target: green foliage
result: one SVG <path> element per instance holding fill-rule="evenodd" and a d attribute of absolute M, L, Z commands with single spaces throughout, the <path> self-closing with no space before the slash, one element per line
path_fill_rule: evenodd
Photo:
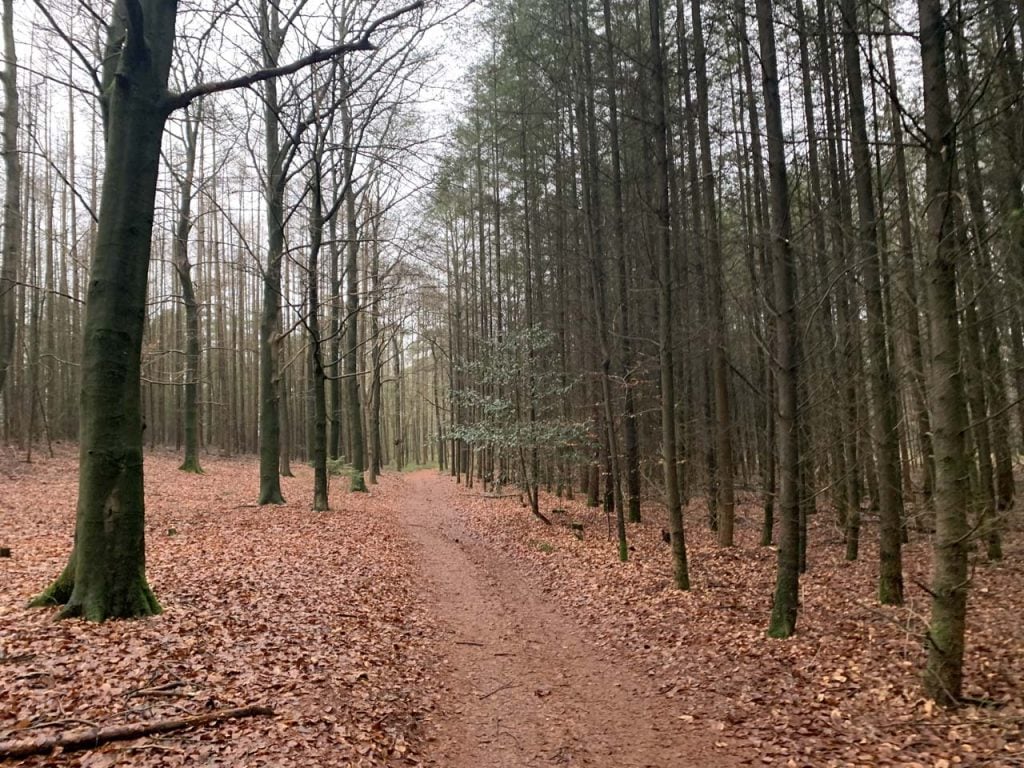
<path fill-rule="evenodd" d="M 554 334 L 537 327 L 508 331 L 502 338 L 487 340 L 478 359 L 460 362 L 459 369 L 465 381 L 472 382 L 471 386 L 453 392 L 454 400 L 473 419 L 448 429 L 447 436 L 478 447 L 489 446 L 506 450 L 539 448 L 584 456 L 592 449 L 594 438 L 590 421 L 571 421 L 561 415 L 563 398 L 567 397 L 577 379 L 543 369 L 536 363 L 553 344 Z M 535 419 L 528 418 L 531 400 L 535 408 Z"/>
<path fill-rule="evenodd" d="M 329 474 L 334 476 L 349 475 L 352 470 L 352 466 L 348 461 L 340 459 L 328 459 L 326 466 Z"/>

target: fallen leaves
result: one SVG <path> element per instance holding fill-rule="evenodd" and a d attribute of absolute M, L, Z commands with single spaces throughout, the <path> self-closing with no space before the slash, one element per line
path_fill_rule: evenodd
<path fill-rule="evenodd" d="M 162 453 L 146 454 L 148 576 L 166 612 L 152 619 L 96 625 L 81 621 L 53 621 L 53 611 L 27 609 L 24 603 L 58 572 L 70 550 L 76 485 L 76 456 L 69 451 L 55 460 L 20 466 L 0 499 L 0 522 L 15 557 L 0 562 L 0 739 L 51 734 L 80 725 L 121 725 L 255 703 L 271 704 L 278 716 L 109 745 L 96 750 L 27 759 L 25 765 L 189 765 L 362 766 L 419 765 L 423 732 L 438 701 L 428 644 L 431 629 L 418 600 L 407 547 L 396 533 L 394 498 L 386 477 L 368 494 L 348 494 L 340 482 L 331 490 L 331 513 L 310 512 L 312 478 L 307 467 L 296 467 L 297 478 L 284 480 L 288 506 L 248 507 L 259 481 L 254 460 L 204 457 L 205 476 L 178 473 L 178 456 Z"/>
<path fill-rule="evenodd" d="M 542 496 L 542 505 L 566 510 L 555 527 L 542 526 L 513 501 L 485 499 L 467 489 L 460 494 L 474 530 L 523 563 L 546 594 L 563 605 L 598 645 L 630 659 L 660 684 L 658 689 L 728 745 L 747 745 L 758 752 L 760 764 L 809 766 L 886 765 L 956 766 L 1024 764 L 1024 693 L 1019 674 L 1024 653 L 1024 625 L 1017 614 L 1024 598 L 1024 537 L 1018 529 L 1005 537 L 1006 559 L 1000 564 L 976 563 L 970 600 L 965 694 L 978 703 L 950 713 L 921 698 L 919 676 L 925 652 L 922 637 L 928 611 L 928 594 L 912 588 L 904 607 L 879 606 L 872 596 L 877 577 L 876 530 L 865 524 L 860 562 L 847 563 L 824 510 L 812 520 L 809 572 L 801 579 L 801 610 L 797 636 L 782 642 L 765 637 L 775 570 L 776 551 L 757 546 L 761 511 L 751 496 L 737 511 L 737 547 L 720 549 L 704 525 L 703 499 L 690 505 L 687 533 L 693 591 L 674 591 L 667 547 L 660 537 L 663 513 L 657 504 L 650 505 L 643 525 L 630 525 L 631 561 L 619 564 L 603 512 L 574 501 Z M 928 582 L 931 542 L 918 535 L 904 551 L 907 584 Z M 587 533 L 582 542 L 573 535 L 567 521 L 582 523 Z M 543 551 L 535 544 L 541 538 L 550 545 Z"/>

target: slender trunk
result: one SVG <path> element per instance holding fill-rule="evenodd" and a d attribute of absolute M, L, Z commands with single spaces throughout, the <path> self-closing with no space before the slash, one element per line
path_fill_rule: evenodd
<path fill-rule="evenodd" d="M 312 398 L 311 439 L 311 460 L 314 473 L 313 496 L 313 511 L 327 511 L 329 507 L 327 459 L 327 411 L 326 388 L 327 378 L 323 357 L 322 335 L 320 330 L 319 259 L 322 248 L 324 224 L 322 181 L 320 164 L 318 156 L 312 167 L 310 217 L 309 227 L 310 241 L 307 265 L 308 271 L 308 287 L 307 300 L 310 366 Z M 322 146 L 317 146 L 314 151 L 318 153 L 324 152 Z"/>
<path fill-rule="evenodd" d="M 181 285 L 186 324 L 185 343 L 185 398 L 183 418 L 184 424 L 184 458 L 180 469 L 187 472 L 202 473 L 199 458 L 199 411 L 198 406 L 200 351 L 199 318 L 199 306 L 192 277 L 192 267 L 188 252 L 188 240 L 192 225 L 191 208 L 199 129 L 201 114 L 186 116 L 185 128 L 186 152 L 184 174 L 181 183 L 176 229 L 172 249 L 172 261 Z"/>
<path fill-rule="evenodd" d="M 694 59 L 697 87 L 698 125 L 704 229 L 701 235 L 706 243 L 707 271 L 711 332 L 711 364 L 714 399 L 717 508 L 717 535 L 719 546 L 733 546 L 735 509 L 734 500 L 734 476 L 732 438 L 732 425 L 729 397 L 729 365 L 726 352 L 727 343 L 725 325 L 723 255 L 718 229 L 718 216 L 711 151 L 709 89 L 707 73 L 707 58 L 701 14 L 701 0 L 692 0 L 691 6 Z"/>
<path fill-rule="evenodd" d="M 631 332 L 631 304 L 628 287 L 628 268 L 626 248 L 617 91 L 618 72 L 613 42 L 610 0 L 603 0 L 602 6 L 604 27 L 606 63 L 608 74 L 607 86 L 612 170 L 613 242 L 619 298 L 619 323 L 618 334 L 624 389 L 623 433 L 626 489 L 629 522 L 641 522 L 639 448 L 635 397 L 631 380 L 634 365 Z"/>
<path fill-rule="evenodd" d="M 899 454 L 895 381 L 889 364 L 887 337 L 881 282 L 881 257 L 878 244 L 878 231 L 865 110 L 860 59 L 856 0 L 842 0 L 843 32 L 843 48 L 848 91 L 855 183 L 857 195 L 859 229 L 858 237 L 863 265 L 864 288 L 866 297 L 870 386 L 873 400 L 872 423 L 875 447 L 880 517 L 880 567 L 878 593 L 881 604 L 900 605 L 903 601 L 901 530 L 903 510 L 901 468 Z"/>
<path fill-rule="evenodd" d="M 284 504 L 280 485 L 281 435 L 280 392 L 278 348 L 279 340 L 281 280 L 281 265 L 284 247 L 284 190 L 285 182 L 282 152 L 279 135 L 277 82 L 269 79 L 264 85 L 264 112 L 267 171 L 266 192 L 268 247 L 263 273 L 263 301 L 260 319 L 259 368 L 259 437 L 260 475 L 259 504 Z M 264 61 L 265 66 L 276 66 L 281 45 L 276 4 L 262 0 L 260 19 Z"/>
<path fill-rule="evenodd" d="M 345 201 L 346 219 L 346 249 L 345 276 L 347 293 L 346 302 L 346 328 L 344 362 L 348 429 L 350 433 L 352 449 L 351 454 L 352 473 L 351 478 L 351 491 L 366 492 L 364 473 L 365 468 L 363 427 L 358 372 L 358 318 L 360 305 L 358 281 L 358 254 L 359 248 L 354 176 L 355 167 L 353 119 L 348 101 L 344 99 L 341 106 L 343 137 L 343 152 L 346 177 Z"/>
<path fill-rule="evenodd" d="M 649 0 L 650 34 L 650 51 L 653 74 L 653 114 L 655 159 L 654 176 L 656 231 L 656 254 L 659 284 L 658 308 L 662 451 L 665 492 L 675 583 L 677 588 L 687 591 L 690 587 L 677 465 L 675 379 L 673 352 L 673 279 L 669 195 L 668 132 L 665 87 L 664 55 L 661 42 L 663 17 L 660 0 Z"/>
<path fill-rule="evenodd" d="M 6 66 L 2 74 L 4 94 L 2 154 L 6 173 L 3 216 L 2 261 L 0 265 L 0 396 L 2 396 L 13 354 L 16 323 L 16 287 L 18 280 L 18 266 L 21 258 L 22 218 L 21 198 L 22 186 L 22 168 L 18 146 L 19 96 L 17 86 L 17 74 L 18 68 L 13 27 L 14 21 L 13 0 L 3 0 L 3 31 Z"/>
<path fill-rule="evenodd" d="M 798 611 L 800 522 L 799 507 L 800 480 L 797 396 L 799 377 L 799 365 L 797 355 L 796 272 L 792 243 L 792 231 L 781 105 L 777 69 L 772 0 L 755 0 L 763 76 L 763 90 L 770 187 L 772 256 L 774 281 L 774 301 L 776 341 L 777 432 L 780 472 L 779 511 L 781 517 L 776 585 L 768 634 L 773 637 L 786 638 L 795 632 Z"/>
<path fill-rule="evenodd" d="M 904 338 L 895 346 L 898 353 L 902 352 L 903 362 L 899 367 L 900 378 L 909 383 L 911 400 L 921 451 L 924 471 L 923 496 L 926 504 L 930 504 L 934 483 L 934 463 L 931 428 L 924 388 L 924 370 L 915 268 L 914 244 L 908 175 L 901 110 L 898 95 L 893 88 L 889 106 L 889 117 L 893 142 L 898 202 L 898 239 L 899 245 L 896 275 L 899 320 L 893 322 Z M 887 73 L 891 83 L 898 82 L 892 34 L 885 35 Z M 886 31 L 891 23 L 890 14 L 885 13 Z"/>
<path fill-rule="evenodd" d="M 950 105 L 946 58 L 946 20 L 940 0 L 919 0 L 920 42 L 923 81 L 926 176 L 926 306 L 930 324 L 931 354 L 928 383 L 931 406 L 936 473 L 935 501 L 936 529 L 934 540 L 931 615 L 928 632 L 928 659 L 923 681 L 926 695 L 946 705 L 956 705 L 961 695 L 968 584 L 967 459 L 965 432 L 968 427 L 962 374 L 957 305 L 956 262 L 959 256 L 955 233 L 956 207 L 960 204 L 957 184 L 955 126 Z"/>
<path fill-rule="evenodd" d="M 371 271 L 370 276 L 371 304 L 370 320 L 371 326 L 371 373 L 369 413 L 370 451 L 369 482 L 375 485 L 382 466 L 381 408 L 382 388 L 382 354 L 384 343 L 381 339 L 380 313 L 380 256 L 376 233 L 376 226 L 374 226 L 374 238 L 371 244 Z M 396 419 L 401 417 L 396 409 Z M 400 432 L 395 439 L 400 441 Z"/>

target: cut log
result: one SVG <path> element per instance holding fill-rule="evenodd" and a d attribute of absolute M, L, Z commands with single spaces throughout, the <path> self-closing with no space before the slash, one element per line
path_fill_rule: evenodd
<path fill-rule="evenodd" d="M 196 715 L 115 726 L 81 728 L 47 736 L 0 741 L 0 760 L 4 760 L 46 753 L 59 747 L 66 751 L 85 748 L 93 748 L 112 741 L 133 739 L 143 736 L 174 731 L 231 719 L 258 716 L 270 716 L 275 713 L 269 706 L 251 705 L 245 707 L 217 710 Z"/>

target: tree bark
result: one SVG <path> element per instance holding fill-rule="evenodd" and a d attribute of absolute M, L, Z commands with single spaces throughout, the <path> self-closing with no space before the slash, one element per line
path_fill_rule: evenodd
<path fill-rule="evenodd" d="M 653 74 L 652 87 L 655 161 L 654 166 L 654 207 L 656 218 L 656 256 L 658 271 L 658 332 L 660 373 L 662 458 L 665 487 L 665 504 L 667 508 L 675 587 L 685 590 L 690 588 L 677 463 L 675 377 L 673 353 L 673 279 L 669 198 L 668 130 L 665 85 L 666 81 L 662 45 L 662 30 L 663 16 L 660 0 L 648 0 L 650 26 L 650 52 Z"/>
<path fill-rule="evenodd" d="M 858 236 L 863 266 L 864 289 L 866 297 L 870 386 L 873 400 L 872 421 L 878 483 L 880 522 L 880 565 L 878 596 L 882 604 L 900 605 L 903 601 L 903 586 L 901 544 L 901 530 L 903 511 L 901 468 L 899 453 L 896 396 L 896 386 L 889 363 L 887 336 L 881 281 L 881 258 L 878 245 L 878 231 L 867 129 L 860 59 L 856 0 L 842 0 L 841 11 L 843 18 L 843 48 L 847 82 L 859 229 Z"/>
<path fill-rule="evenodd" d="M 926 695 L 943 704 L 955 705 L 961 696 L 968 583 L 967 464 L 965 437 L 967 423 L 958 322 L 956 281 L 957 241 L 954 230 L 959 199 L 956 164 L 955 126 L 950 105 L 946 57 L 946 23 L 941 0 L 919 0 L 920 46 L 923 80 L 926 175 L 926 301 L 931 333 L 931 362 L 928 379 L 934 441 L 936 474 L 935 501 L 936 526 L 931 594 L 931 614 L 927 637 L 928 659 L 923 681 Z"/>
<path fill-rule="evenodd" d="M 348 414 L 348 427 L 352 447 L 351 456 L 352 471 L 350 487 L 352 491 L 363 492 L 367 491 L 364 477 L 365 465 L 365 447 L 358 370 L 358 320 L 360 303 L 358 281 L 358 256 L 359 248 L 355 184 L 354 179 L 355 165 L 353 121 L 348 100 L 343 98 L 341 105 L 343 140 L 343 159 L 346 177 L 345 203 L 346 219 L 346 247 L 345 274 L 347 295 L 346 300 L 346 330 L 344 347 L 345 397 Z"/>
<path fill-rule="evenodd" d="M 763 91 L 769 172 L 771 220 L 771 242 L 774 282 L 774 302 L 776 341 L 777 431 L 780 478 L 779 504 L 780 528 L 776 584 L 768 635 L 785 639 L 795 633 L 798 610 L 800 525 L 799 495 L 800 487 L 798 388 L 799 364 L 797 355 L 796 272 L 792 243 L 792 231 L 782 116 L 778 77 L 772 0 L 755 0 L 763 76 Z"/>
<path fill-rule="evenodd" d="M 260 475 L 259 504 L 283 504 L 284 500 L 280 485 L 281 429 L 278 340 L 280 319 L 281 269 L 284 245 L 284 159 L 279 136 L 279 104 L 276 80 L 269 80 L 265 84 L 264 105 L 265 139 L 267 170 L 266 191 L 268 244 L 263 273 L 263 301 L 260 320 L 259 361 L 259 439 Z M 278 20 L 277 4 L 261 0 L 260 19 L 264 64 L 269 67 L 277 65 L 282 43 Z"/>
<path fill-rule="evenodd" d="M 694 63 L 697 83 L 698 131 L 700 151 L 701 188 L 704 229 L 700 234 L 706 243 L 707 273 L 711 331 L 711 365 L 714 402 L 715 440 L 715 463 L 717 499 L 717 537 L 719 546 L 733 547 L 735 513 L 732 426 L 729 392 L 729 365 L 726 350 L 727 341 L 725 328 L 723 254 L 718 229 L 718 214 L 711 153 L 709 89 L 707 71 L 707 60 L 700 0 L 692 0 L 691 5 Z"/>
<path fill-rule="evenodd" d="M 21 206 L 22 168 L 18 147 L 19 97 L 17 86 L 17 54 L 13 28 L 14 21 L 13 0 L 3 0 L 3 31 L 6 66 L 2 74 L 4 93 L 3 128 L 3 145 L 2 150 L 6 174 L 3 210 L 2 262 L 0 266 L 0 395 L 3 395 L 14 348 L 16 321 L 16 288 L 18 281 L 18 269 L 22 247 L 22 210 Z"/>
<path fill-rule="evenodd" d="M 61 617 L 81 616 L 94 621 L 150 615 L 161 609 L 145 578 L 143 466 L 143 432 L 139 382 L 147 281 L 162 136 L 168 113 L 165 98 L 175 31 L 176 5 L 155 0 L 142 0 L 128 8 L 123 0 L 116 3 L 108 33 L 103 71 L 106 159 L 95 250 L 91 267 L 83 334 L 80 418 L 80 469 L 75 541 L 66 569 L 33 603 L 39 605 L 62 603 Z"/>
<path fill-rule="evenodd" d="M 194 115 L 187 115 L 185 121 L 185 163 L 184 174 L 180 182 L 180 194 L 175 235 L 172 248 L 172 261 L 180 282 L 185 313 L 185 399 L 183 416 L 184 436 L 184 456 L 180 470 L 192 473 L 202 473 L 199 457 L 199 409 L 198 405 L 200 354 L 199 308 L 192 276 L 192 265 L 189 259 L 188 246 L 189 235 L 192 228 L 191 206 L 201 112 Z"/>

